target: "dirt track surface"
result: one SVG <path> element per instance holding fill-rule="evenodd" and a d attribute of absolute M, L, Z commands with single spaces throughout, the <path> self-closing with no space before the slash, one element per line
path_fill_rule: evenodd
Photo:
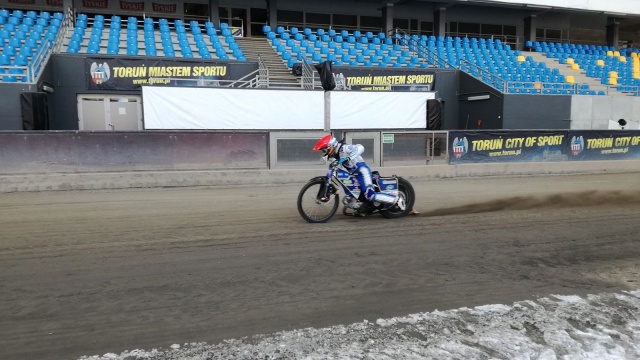
<path fill-rule="evenodd" d="M 214 343 L 227 339 L 308 327 L 320 327 L 420 312 L 532 299 L 551 294 L 584 294 L 640 288 L 640 205 L 639 174 L 598 175 L 460 179 L 423 182 L 413 180 L 420 215 L 391 221 L 381 217 L 355 218 L 338 215 L 327 224 L 306 224 L 297 213 L 294 201 L 302 185 L 290 186 L 29 193 L 0 194 L 0 359 L 75 359 L 81 356 L 202 341 Z"/>

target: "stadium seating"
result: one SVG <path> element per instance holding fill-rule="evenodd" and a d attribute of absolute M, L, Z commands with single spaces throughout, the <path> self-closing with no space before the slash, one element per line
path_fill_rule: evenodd
<path fill-rule="evenodd" d="M 563 76 L 558 69 L 549 69 L 544 62 L 537 62 L 530 56 L 524 56 L 520 51 L 511 49 L 509 45 L 503 44 L 498 40 L 469 38 L 433 37 L 424 37 L 400 35 L 401 43 L 408 45 L 410 50 L 417 50 L 422 57 L 426 57 L 428 62 L 437 67 L 458 67 L 497 89 L 513 94 L 577 95 L 599 95 L 596 91 L 590 90 L 588 84 L 575 84 L 572 78 Z"/>
<path fill-rule="evenodd" d="M 11 10 L 0 9 L 0 82 L 32 82 L 40 70 L 39 66 L 34 66 L 34 62 L 42 60 L 51 50 L 60 28 L 63 17 L 62 13 L 51 14 L 45 11 L 38 13 L 34 11 Z"/>
<path fill-rule="evenodd" d="M 516 94 L 567 94 L 598 95 L 585 84 L 572 84 L 556 69 L 547 68 L 545 63 L 537 62 L 498 40 L 471 38 L 425 36 L 398 34 L 390 38 L 383 33 L 337 31 L 333 29 L 286 28 L 279 26 L 274 31 L 268 26 L 264 26 L 263 31 L 273 47 L 290 68 L 299 61 L 318 63 L 329 60 L 336 65 L 387 67 L 400 68 L 459 68 L 501 91 Z"/>
<path fill-rule="evenodd" d="M 544 54 L 548 58 L 555 59 L 561 64 L 565 64 L 591 78 L 597 79 L 600 83 L 618 91 L 635 95 L 640 95 L 640 50 L 633 48 L 628 48 L 616 50 L 613 47 L 549 42 L 536 42 L 526 42 L 527 49 Z"/>
<path fill-rule="evenodd" d="M 226 23 L 221 23 L 220 29 L 216 29 L 213 23 L 209 22 L 201 23 L 197 21 L 190 21 L 186 23 L 179 19 L 170 21 L 166 19 L 140 18 L 131 16 L 124 20 L 119 16 L 115 15 L 106 19 L 101 15 L 95 15 L 92 19 L 84 14 L 79 14 L 76 19 L 73 35 L 69 38 L 65 52 L 75 54 L 97 54 L 198 59 L 209 59 L 247 61 Z"/>
<path fill-rule="evenodd" d="M 290 68 L 298 61 L 306 61 L 310 63 L 317 63 L 328 60 L 333 61 L 335 65 L 367 66 L 390 67 L 396 66 L 416 68 L 429 66 L 421 62 L 415 53 L 412 57 L 408 51 L 401 52 L 399 45 L 395 47 L 392 40 L 383 33 L 374 34 L 370 32 L 362 33 L 358 30 L 351 33 L 344 31 L 338 32 L 333 29 L 315 29 L 305 28 L 301 30 L 295 27 L 286 30 L 280 26 L 273 32 L 269 26 L 264 26 L 263 30 L 274 48 Z"/>

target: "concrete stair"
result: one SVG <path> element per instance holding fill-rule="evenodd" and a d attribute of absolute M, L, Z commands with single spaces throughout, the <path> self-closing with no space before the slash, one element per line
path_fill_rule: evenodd
<path fill-rule="evenodd" d="M 255 38 L 251 37 L 240 37 L 235 39 L 247 60 L 247 61 L 258 62 L 258 56 L 260 56 L 269 71 L 269 77 L 270 87 L 295 88 L 300 88 L 301 84 L 274 49 L 267 39 L 264 37 Z"/>
<path fill-rule="evenodd" d="M 604 91 L 607 95 L 614 96 L 630 96 L 627 94 L 619 92 L 612 87 L 601 84 L 599 79 L 586 76 L 586 72 L 583 70 L 573 70 L 570 64 L 560 64 L 558 59 L 548 58 L 543 53 L 534 52 L 524 53 L 523 55 L 532 57 L 534 61 L 545 63 L 549 69 L 558 69 L 563 76 L 573 76 L 576 84 L 588 84 L 590 89 L 596 91 Z"/>

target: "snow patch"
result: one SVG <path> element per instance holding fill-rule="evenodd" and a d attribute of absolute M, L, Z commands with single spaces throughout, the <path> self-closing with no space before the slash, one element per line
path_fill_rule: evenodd
<path fill-rule="evenodd" d="M 513 307 L 501 304 L 493 304 L 489 305 L 484 305 L 475 307 L 474 309 L 478 311 L 485 312 L 493 312 L 501 314 L 506 314 L 510 312 L 512 308 Z"/>
<path fill-rule="evenodd" d="M 568 296 L 558 295 L 550 295 L 558 299 L 568 303 L 578 303 L 586 301 L 579 296 L 573 295 Z"/>
<path fill-rule="evenodd" d="M 551 295 L 555 300 L 548 298 L 518 302 L 511 306 L 496 304 L 427 313 L 422 313 L 387 319 L 377 319 L 374 324 L 368 321 L 319 329 L 309 328 L 247 338 L 226 340 L 218 344 L 192 343 L 183 345 L 173 344 L 167 349 L 125 351 L 118 355 L 110 353 L 100 356 L 82 356 L 81 360 L 179 359 L 184 360 L 229 359 L 392 359 L 494 359 L 501 358 L 516 359 L 567 360 L 600 359 L 615 360 L 640 359 L 640 317 L 636 315 L 640 304 L 640 290 L 613 294 L 588 295 L 586 299 L 579 296 Z"/>

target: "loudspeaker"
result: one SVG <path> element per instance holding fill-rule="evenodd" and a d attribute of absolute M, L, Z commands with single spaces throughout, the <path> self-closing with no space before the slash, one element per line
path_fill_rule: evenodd
<path fill-rule="evenodd" d="M 302 65 L 299 63 L 295 63 L 292 68 L 292 72 L 294 76 L 298 77 L 302 76 Z"/>
<path fill-rule="evenodd" d="M 23 130 L 49 130 L 49 119 L 47 94 L 43 92 L 30 92 L 28 93 L 21 93 L 20 97 L 23 121 Z"/>
<path fill-rule="evenodd" d="M 325 61 L 322 63 L 314 65 L 320 76 L 322 86 L 325 91 L 329 91 L 333 90 L 336 86 L 335 80 L 332 71 L 332 61 Z"/>
<path fill-rule="evenodd" d="M 427 130 L 441 130 L 442 126 L 442 121 L 444 109 L 443 105 L 440 99 L 428 99 L 427 102 Z"/>

